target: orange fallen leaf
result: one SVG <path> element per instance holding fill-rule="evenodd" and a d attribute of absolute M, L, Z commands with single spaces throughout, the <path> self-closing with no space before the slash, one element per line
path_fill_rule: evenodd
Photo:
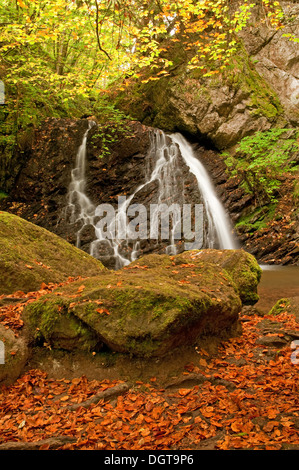
<path fill-rule="evenodd" d="M 103 308 L 100 308 L 96 310 L 97 312 L 101 314 L 102 313 L 107 313 L 105 314 L 110 315 L 110 313 L 107 309 Z"/>
<path fill-rule="evenodd" d="M 70 396 L 66 395 L 64 396 L 59 400 L 62 401 L 66 401 L 70 398 L 68 397 Z"/>
<path fill-rule="evenodd" d="M 145 407 L 146 411 L 150 412 L 153 408 L 154 406 L 154 404 L 150 401 L 146 403 Z"/>
<path fill-rule="evenodd" d="M 270 409 L 267 414 L 267 415 L 269 419 L 273 419 L 277 417 L 276 416 L 280 413 L 275 409 Z"/>
<path fill-rule="evenodd" d="M 141 428 L 140 432 L 143 437 L 145 437 L 149 435 L 150 435 L 151 431 L 150 433 L 150 429 L 146 428 Z"/>
<path fill-rule="evenodd" d="M 181 396 L 185 396 L 189 394 L 191 391 L 191 389 L 179 389 L 179 393 Z"/>

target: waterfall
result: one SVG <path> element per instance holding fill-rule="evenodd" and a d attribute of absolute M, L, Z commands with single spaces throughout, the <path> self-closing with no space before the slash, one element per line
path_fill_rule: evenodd
<path fill-rule="evenodd" d="M 71 174 L 71 181 L 67 197 L 67 202 L 66 213 L 68 214 L 70 223 L 74 224 L 79 221 L 82 225 L 77 234 L 77 239 L 76 246 L 80 248 L 80 236 L 84 228 L 89 225 L 93 225 L 95 207 L 85 193 L 86 181 L 85 173 L 86 165 L 86 146 L 88 134 L 90 130 L 96 123 L 90 120 L 88 123 L 88 128 L 84 134 L 81 144 L 77 152 L 76 159 L 75 168 L 72 169 Z"/>
<path fill-rule="evenodd" d="M 116 235 L 122 232 L 122 229 L 126 222 L 127 216 L 127 211 L 131 202 L 141 190 L 153 181 L 157 181 L 159 185 L 157 206 L 166 200 L 169 200 L 175 194 L 177 183 L 175 176 L 177 165 L 177 160 L 179 153 L 177 147 L 172 143 L 167 143 L 167 136 L 161 131 L 158 130 L 150 135 L 150 139 L 151 145 L 147 156 L 148 168 L 144 183 L 138 186 L 134 193 L 120 204 L 119 204 L 116 216 L 116 227 L 115 220 L 112 216 L 111 221 L 104 234 L 102 229 L 103 225 L 100 220 L 95 226 L 96 239 L 91 244 L 90 254 L 95 257 L 99 257 L 98 248 L 105 244 L 109 246 L 113 252 L 116 268 L 119 268 L 128 264 L 137 259 L 140 253 L 140 241 L 132 242 L 132 249 L 127 258 L 121 254 L 122 249 L 128 245 L 128 240 L 127 240 Z M 175 223 L 171 228 L 170 233 L 170 242 L 166 249 L 166 254 L 176 254 L 176 248 L 174 242 Z M 105 208 L 102 204 L 95 209 L 95 215 L 100 216 Z M 149 163 L 152 156 L 155 163 L 154 167 L 151 171 Z M 107 238 L 107 234 L 111 233 L 116 232 L 115 238 L 111 236 Z M 152 212 L 152 219 L 155 219 L 155 212 Z M 154 208 L 158 212 L 158 207 Z"/>
<path fill-rule="evenodd" d="M 182 168 L 185 164 L 191 174 L 195 177 L 202 200 L 202 204 L 205 216 L 205 237 L 204 248 L 210 248 L 233 249 L 237 248 L 232 232 L 232 228 L 225 210 L 216 194 L 215 189 L 204 166 L 195 156 L 191 147 L 181 134 L 166 135 L 163 131 L 157 129 L 151 132 L 150 139 L 150 146 L 146 159 L 146 174 L 144 180 L 129 197 L 119 197 L 116 212 L 110 204 L 103 203 L 96 205 L 85 195 L 86 179 L 85 175 L 86 159 L 86 144 L 89 131 L 95 123 L 90 121 L 77 153 L 75 167 L 71 173 L 71 181 L 68 194 L 67 207 L 70 223 L 79 223 L 80 227 L 77 232 L 77 246 L 80 247 L 82 231 L 88 226 L 93 226 L 95 235 L 93 240 L 90 244 L 90 254 L 104 262 L 113 259 L 115 269 L 119 269 L 137 259 L 141 253 L 141 241 L 135 237 L 133 232 L 129 230 L 127 222 L 130 216 L 136 215 L 136 208 L 141 211 L 140 207 L 147 211 L 142 204 L 135 202 L 147 186 L 153 183 L 157 186 L 156 203 L 151 205 L 150 224 L 159 219 L 158 211 L 167 204 L 173 209 L 171 222 L 168 233 L 168 241 L 163 244 L 166 254 L 177 254 L 177 234 L 181 227 L 179 204 L 184 204 Z M 146 227 L 144 239 L 149 237 L 148 224 L 148 216 L 147 213 L 138 225 L 140 231 L 144 223 Z M 150 226 L 150 233 L 154 232 L 156 227 Z M 164 215 L 160 213 L 161 220 Z"/>

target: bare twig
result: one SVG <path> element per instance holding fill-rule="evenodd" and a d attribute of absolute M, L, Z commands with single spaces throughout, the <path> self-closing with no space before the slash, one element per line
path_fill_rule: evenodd
<path fill-rule="evenodd" d="M 113 398 L 113 397 L 121 395 L 127 392 L 130 388 L 130 384 L 126 383 L 122 383 L 113 387 L 100 392 L 89 399 L 83 402 L 70 406 L 68 409 L 72 411 L 82 407 L 86 408 L 93 404 L 97 403 L 101 400 L 105 400 Z"/>

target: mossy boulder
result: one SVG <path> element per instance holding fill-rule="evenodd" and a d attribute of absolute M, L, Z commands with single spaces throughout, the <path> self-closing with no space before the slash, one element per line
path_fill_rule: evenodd
<path fill-rule="evenodd" d="M 232 278 L 243 305 L 254 305 L 259 299 L 257 288 L 261 278 L 262 270 L 254 256 L 242 250 L 207 250 L 199 251 L 197 256 L 204 262 L 212 262 L 217 264 L 223 268 Z"/>
<path fill-rule="evenodd" d="M 29 322 L 31 334 L 29 336 L 29 341 L 39 344 L 41 342 L 51 346 L 56 349 L 62 349 L 68 351 L 92 351 L 101 349 L 103 345 L 93 330 L 85 323 L 69 312 L 71 302 L 64 299 L 47 297 L 34 303 L 29 310 L 30 314 Z"/>
<path fill-rule="evenodd" d="M 77 330 L 83 335 L 75 347 L 81 349 L 94 349 L 102 342 L 112 350 L 143 357 L 160 356 L 179 346 L 192 345 L 199 338 L 213 336 L 223 339 L 239 331 L 238 315 L 242 307 L 241 290 L 234 277 L 238 271 L 231 268 L 232 274 L 217 262 L 202 259 L 201 252 L 191 251 L 175 256 L 152 254 L 145 256 L 119 271 L 111 272 L 107 271 L 100 276 L 69 284 L 38 301 L 28 305 L 25 310 L 25 322 L 34 337 L 40 339 L 45 338 L 52 347 L 57 347 L 57 330 L 61 331 L 62 320 L 64 324 L 64 332 Z M 235 266 L 239 253 L 241 265 L 247 257 L 252 259 L 251 255 L 236 250 L 235 257 Z M 90 333 L 91 343 L 86 342 L 86 332 Z M 253 290 L 256 284 L 250 279 Z"/>
<path fill-rule="evenodd" d="M 0 211 L 0 294 L 7 294 L 15 292 L 19 290 L 26 292 L 38 290 L 42 283 L 59 282 L 66 281 L 68 277 L 87 276 L 92 276 L 97 275 L 105 270 L 102 264 L 98 261 L 82 251 L 74 247 L 64 240 L 50 232 L 10 213 Z"/>
<path fill-rule="evenodd" d="M 27 342 L 24 336 L 16 336 L 12 330 L 0 324 L 0 385 L 9 385 L 14 382 L 22 372 L 28 359 L 30 354 Z"/>

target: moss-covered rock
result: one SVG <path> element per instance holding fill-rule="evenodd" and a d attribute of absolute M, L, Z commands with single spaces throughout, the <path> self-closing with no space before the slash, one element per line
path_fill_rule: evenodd
<path fill-rule="evenodd" d="M 57 347 L 56 336 L 61 330 L 62 321 L 66 322 L 68 326 L 63 329 L 66 335 L 73 321 L 75 326 L 70 329 L 71 338 L 75 330 L 85 331 L 75 346 L 80 349 L 88 349 L 86 331 L 92 332 L 90 349 L 94 348 L 98 340 L 108 346 L 112 350 L 144 357 L 159 356 L 179 346 L 193 344 L 199 337 L 216 336 L 222 339 L 237 332 L 238 328 L 238 315 L 242 307 L 241 297 L 245 300 L 254 296 L 259 272 L 253 262 L 252 256 L 240 250 L 231 253 L 230 257 L 224 251 L 221 260 L 221 252 L 217 250 L 207 250 L 206 259 L 200 251 L 191 251 L 175 256 L 152 254 L 145 256 L 117 272 L 106 272 L 101 275 L 81 281 L 66 285 L 57 292 L 27 306 L 25 312 L 25 321 L 35 336 L 37 331 L 53 347 Z M 239 277 L 246 274 L 246 278 L 243 283 Z M 58 347 L 64 347 L 61 342 Z"/>
<path fill-rule="evenodd" d="M 36 290 L 40 288 L 42 282 L 61 282 L 66 280 L 70 277 L 83 276 L 92 276 L 97 275 L 106 269 L 101 263 L 82 251 L 74 247 L 59 237 L 21 218 L 6 212 L 0 211 L 0 294 L 6 294 L 15 292 L 19 290 L 26 292 Z"/>
<path fill-rule="evenodd" d="M 274 316 L 278 315 L 283 312 L 285 312 L 290 313 L 294 315 L 297 322 L 299 323 L 299 297 L 293 297 L 291 298 L 283 298 L 277 301 L 275 305 L 273 306 L 269 312 L 269 315 L 273 315 Z"/>
<path fill-rule="evenodd" d="M 259 265 L 254 256 L 242 250 L 203 250 L 198 252 L 198 255 L 203 262 L 211 262 L 219 264 L 232 278 L 238 293 L 242 301 L 243 305 L 254 305 L 259 299 L 257 292 L 257 288 L 261 278 L 262 270 Z"/>
<path fill-rule="evenodd" d="M 147 125 L 157 127 L 170 132 L 180 131 L 194 136 L 199 140 L 212 142 L 215 147 L 220 150 L 231 148 L 244 137 L 258 131 L 268 130 L 277 122 L 285 122 L 283 117 L 284 111 L 276 92 L 270 87 L 268 83 L 256 70 L 244 46 L 240 42 L 238 51 L 230 67 L 217 76 L 207 77 L 199 70 L 189 70 L 184 50 L 178 58 L 179 66 L 167 76 L 145 84 L 132 80 L 127 80 L 126 92 L 116 92 L 115 100 L 120 108 L 127 112 L 130 112 L 131 116 Z"/>
<path fill-rule="evenodd" d="M 3 325 L 0 324 L 0 385 L 9 385 L 17 379 L 22 372 L 29 357 L 29 349 L 24 336 L 20 336 L 16 337 L 13 331 Z"/>
<path fill-rule="evenodd" d="M 28 325 L 31 333 L 30 338 L 31 342 L 39 343 L 39 341 L 45 341 L 54 348 L 70 351 L 80 350 L 81 351 L 101 350 L 102 344 L 92 329 L 90 329 L 86 323 L 82 323 L 77 317 L 69 313 L 69 302 L 65 299 L 55 298 L 46 298 L 34 303 L 27 311 L 31 313 L 28 317 Z"/>
<path fill-rule="evenodd" d="M 288 298 L 283 298 L 279 300 L 278 300 L 274 306 L 273 306 L 269 312 L 269 315 L 273 315 L 274 316 L 278 315 L 284 311 L 287 311 L 290 307 L 290 302 Z"/>

